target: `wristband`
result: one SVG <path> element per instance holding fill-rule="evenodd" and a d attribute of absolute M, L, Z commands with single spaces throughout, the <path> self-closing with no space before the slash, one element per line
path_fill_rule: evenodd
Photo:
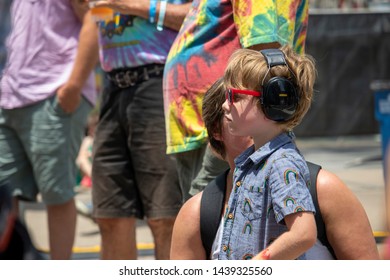
<path fill-rule="evenodd" d="M 150 23 L 154 23 L 155 21 L 156 12 L 157 0 L 150 0 L 149 17 L 149 21 Z"/>
<path fill-rule="evenodd" d="M 163 30 L 163 26 L 165 15 L 167 2 L 166 0 L 162 0 L 160 3 L 159 18 L 158 17 L 157 29 L 158 31 L 162 31 Z"/>

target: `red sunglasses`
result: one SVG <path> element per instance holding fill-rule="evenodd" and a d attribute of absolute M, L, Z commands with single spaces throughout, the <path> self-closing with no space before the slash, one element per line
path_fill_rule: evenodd
<path fill-rule="evenodd" d="M 226 95 L 226 100 L 228 100 L 229 104 L 233 104 L 234 100 L 234 95 L 237 94 L 241 94 L 255 96 L 261 96 L 261 92 L 250 90 L 237 89 L 233 88 L 229 88 L 226 90 L 225 97 Z"/>

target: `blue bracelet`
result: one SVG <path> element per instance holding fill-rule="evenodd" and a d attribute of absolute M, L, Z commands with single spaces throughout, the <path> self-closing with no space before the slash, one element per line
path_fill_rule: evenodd
<path fill-rule="evenodd" d="M 165 15 L 167 2 L 166 0 L 162 0 L 160 3 L 159 18 L 158 17 L 157 29 L 158 31 L 162 31 L 163 30 L 163 26 Z"/>
<path fill-rule="evenodd" d="M 149 17 L 149 21 L 150 23 L 154 23 L 155 21 L 156 12 L 157 0 L 150 0 Z"/>

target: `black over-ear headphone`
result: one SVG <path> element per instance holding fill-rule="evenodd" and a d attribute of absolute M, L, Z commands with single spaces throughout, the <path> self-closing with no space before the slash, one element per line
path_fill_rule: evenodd
<path fill-rule="evenodd" d="M 285 59 L 284 53 L 279 49 L 267 49 L 260 51 L 264 57 L 268 66 L 268 70 L 263 80 L 262 87 L 261 103 L 264 114 L 268 118 L 275 121 L 281 122 L 289 120 L 294 114 L 297 108 L 299 99 L 297 87 L 292 81 L 284 77 L 272 77 L 268 82 L 264 84 L 264 80 L 272 67 L 280 65 L 285 65 L 295 78 L 294 74 L 289 68 Z"/>

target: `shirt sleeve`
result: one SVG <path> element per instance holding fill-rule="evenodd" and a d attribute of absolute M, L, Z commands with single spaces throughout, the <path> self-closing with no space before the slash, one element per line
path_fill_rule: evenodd
<path fill-rule="evenodd" d="M 282 221 L 286 215 L 302 211 L 311 212 L 315 212 L 315 208 L 308 187 L 308 183 L 310 179 L 309 172 L 306 162 L 300 157 L 293 157 L 289 156 L 283 156 L 275 160 L 271 169 L 269 177 L 269 184 L 272 202 L 272 206 L 275 214 L 275 218 L 278 223 Z"/>
<path fill-rule="evenodd" d="M 247 48 L 251 46 L 263 43 L 279 42 L 282 46 L 288 44 L 294 47 L 295 51 L 300 53 L 304 51 L 308 20 L 308 0 L 287 1 L 283 0 L 231 0 L 233 7 L 233 15 L 242 47 Z"/>

